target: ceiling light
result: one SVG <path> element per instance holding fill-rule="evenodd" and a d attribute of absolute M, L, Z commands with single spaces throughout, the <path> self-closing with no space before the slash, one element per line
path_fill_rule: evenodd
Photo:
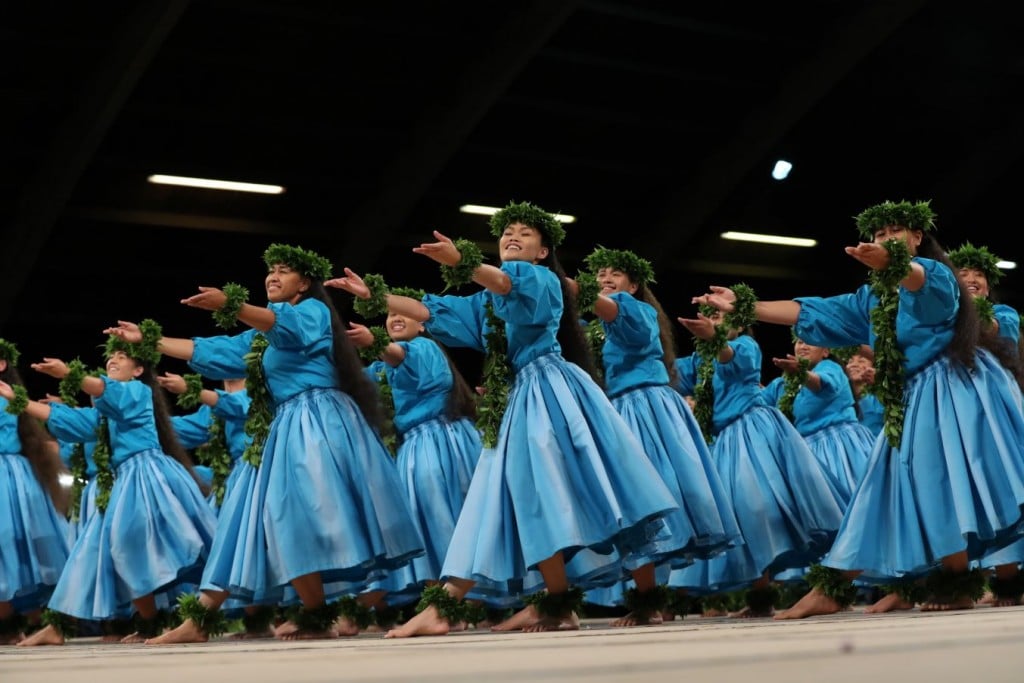
<path fill-rule="evenodd" d="M 269 194 L 282 194 L 285 190 L 284 186 L 200 178 L 155 174 L 149 176 L 147 180 L 151 183 L 222 190 Z"/>
<path fill-rule="evenodd" d="M 1017 263 L 1012 261 L 999 261 L 996 263 L 996 267 L 1003 270 L 1011 270 L 1017 268 Z"/>
<path fill-rule="evenodd" d="M 74 476 L 68 473 L 62 473 L 58 475 L 58 482 L 61 487 L 66 488 L 70 488 L 74 482 Z"/>
<path fill-rule="evenodd" d="M 479 205 L 467 204 L 460 207 L 460 212 L 472 214 L 492 216 L 502 208 Z M 571 215 L 561 214 L 553 214 L 554 219 L 563 223 L 572 223 L 576 221 L 576 217 Z"/>
<path fill-rule="evenodd" d="M 787 177 L 793 166 L 791 162 L 781 159 L 776 161 L 775 165 L 772 171 L 772 177 L 777 180 L 782 180 Z"/>
<path fill-rule="evenodd" d="M 802 238 L 741 232 L 733 231 L 728 231 L 721 234 L 721 238 L 732 240 L 753 242 L 786 246 L 809 247 L 813 247 L 817 245 L 817 240 L 806 238 Z"/>

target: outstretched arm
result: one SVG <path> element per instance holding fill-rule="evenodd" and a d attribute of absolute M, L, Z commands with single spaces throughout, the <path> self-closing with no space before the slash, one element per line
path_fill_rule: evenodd
<path fill-rule="evenodd" d="M 191 339 L 173 338 L 162 336 L 158 342 L 157 349 L 160 353 L 171 357 L 187 361 L 191 361 L 194 350 L 194 344 Z M 102 333 L 114 335 L 129 343 L 138 343 L 142 341 L 142 334 L 137 323 L 119 320 L 117 326 L 104 329 Z"/>
<path fill-rule="evenodd" d="M 462 256 L 452 240 L 438 231 L 432 231 L 437 242 L 425 243 L 413 249 L 414 253 L 422 254 L 443 265 L 452 266 L 458 265 L 461 260 Z M 506 295 L 511 291 L 512 285 L 511 278 L 499 268 L 486 264 L 481 264 L 473 271 L 473 281 L 492 292 L 501 295 Z"/>
<path fill-rule="evenodd" d="M 777 300 L 773 301 L 756 301 L 754 313 L 757 320 L 763 322 L 793 326 L 797 321 L 801 306 L 799 302 L 788 300 Z M 693 304 L 706 304 L 724 312 L 729 313 L 733 311 L 733 305 L 736 299 L 735 295 L 731 289 L 719 286 L 711 286 L 708 293 L 691 298 Z"/>
<path fill-rule="evenodd" d="M 273 328 L 276 318 L 274 312 L 268 308 L 247 303 L 242 303 L 236 318 L 241 322 L 262 332 L 266 332 Z M 198 294 L 182 299 L 181 303 L 191 307 L 212 311 L 220 311 L 227 302 L 227 297 L 221 289 L 217 288 L 200 286 Z"/>
<path fill-rule="evenodd" d="M 24 412 L 34 418 L 44 421 L 49 420 L 51 409 L 48 404 L 33 400 L 29 400 Z M 0 380 L 0 396 L 10 401 L 14 399 L 15 395 L 14 388 L 6 382 Z"/>
<path fill-rule="evenodd" d="M 430 312 L 421 302 L 413 298 L 389 293 L 386 297 L 386 301 L 389 312 L 411 318 L 423 323 L 430 318 Z M 340 289 L 348 292 L 361 299 L 370 299 L 372 295 L 363 278 L 347 267 L 343 269 L 345 276 L 324 281 L 323 286 Z"/>

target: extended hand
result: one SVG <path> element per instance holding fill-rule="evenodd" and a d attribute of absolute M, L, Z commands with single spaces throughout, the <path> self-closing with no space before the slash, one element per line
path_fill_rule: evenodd
<path fill-rule="evenodd" d="M 0 396 L 8 400 L 12 400 L 14 397 L 14 391 L 12 387 L 7 383 L 1 380 L 0 381 Z"/>
<path fill-rule="evenodd" d="M 47 393 L 43 399 L 39 399 L 39 403 L 46 404 L 63 404 L 64 400 L 58 396 Z"/>
<path fill-rule="evenodd" d="M 186 382 L 183 376 L 168 372 L 165 372 L 163 376 L 157 376 L 156 379 L 160 386 L 174 394 L 181 394 L 185 392 L 187 388 Z"/>
<path fill-rule="evenodd" d="M 695 336 L 701 339 L 710 339 L 714 337 L 715 327 L 713 320 L 698 312 L 696 319 L 686 319 L 678 316 L 677 321 L 689 330 Z"/>
<path fill-rule="evenodd" d="M 181 303 L 191 307 L 212 311 L 218 311 L 227 303 L 227 298 L 223 291 L 218 288 L 198 286 L 199 293 L 181 300 Z"/>
<path fill-rule="evenodd" d="M 796 372 L 799 366 L 799 360 L 792 354 L 787 354 L 786 358 L 772 358 L 773 364 L 784 372 Z"/>
<path fill-rule="evenodd" d="M 709 292 L 699 296 L 693 297 L 691 301 L 694 304 L 706 304 L 726 313 L 731 313 L 734 309 L 734 304 L 736 300 L 736 296 L 732 290 L 728 288 L 719 286 L 709 286 Z"/>
<path fill-rule="evenodd" d="M 326 287 L 338 288 L 348 292 L 361 299 L 369 299 L 372 294 L 362 278 L 352 270 L 347 267 L 343 269 L 345 276 L 324 281 L 323 284 Z"/>
<path fill-rule="evenodd" d="M 455 246 L 452 240 L 436 230 L 432 232 L 437 241 L 430 243 L 423 243 L 418 247 L 413 248 L 413 252 L 422 254 L 443 265 L 454 266 L 458 264 L 461 260 L 461 254 Z"/>
<path fill-rule="evenodd" d="M 117 326 L 104 329 L 103 334 L 113 335 L 128 343 L 138 343 L 142 341 L 142 333 L 138 325 L 132 322 L 122 321 L 119 320 Z"/>
<path fill-rule="evenodd" d="M 55 378 L 60 379 L 64 378 L 68 373 L 68 367 L 62 360 L 55 358 L 44 358 L 42 362 L 30 364 L 32 369 Z"/>
<path fill-rule="evenodd" d="M 357 348 L 368 348 L 374 344 L 374 335 L 367 326 L 356 323 L 349 322 L 349 328 L 346 332 L 347 336 Z"/>
<path fill-rule="evenodd" d="M 853 247 L 845 247 L 846 253 L 865 265 L 874 270 L 881 270 L 888 266 L 890 259 L 888 251 L 883 245 L 873 243 L 860 243 Z"/>

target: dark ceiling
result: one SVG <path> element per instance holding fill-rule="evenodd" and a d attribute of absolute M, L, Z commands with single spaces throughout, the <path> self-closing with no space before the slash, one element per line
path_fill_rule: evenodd
<path fill-rule="evenodd" d="M 17 342 L 28 360 L 50 355 L 88 359 L 114 320 L 154 317 L 175 337 L 216 333 L 208 314 L 178 304 L 198 286 L 237 281 L 262 291 L 262 250 L 272 241 L 295 243 L 328 254 L 335 266 L 384 273 L 390 282 L 439 290 L 437 268 L 410 250 L 436 230 L 490 244 L 485 218 L 459 214 L 458 206 L 527 200 L 578 217 L 560 254 L 571 273 L 595 244 L 634 250 L 656 263 L 659 296 L 672 315 L 692 315 L 689 297 L 708 285 L 746 281 L 765 299 L 849 291 L 865 280 L 865 272 L 841 250 L 857 239 L 851 215 L 883 199 L 932 199 L 942 242 L 952 248 L 968 238 L 1007 258 L 1015 257 L 1012 203 L 1024 178 L 1024 43 L 1014 2 L 818 1 L 698 3 L 673 1 L 391 2 L 231 0 L 136 2 L 32 3 L 5 9 L 0 29 L 5 77 L 0 85 L 4 137 L 0 199 L 5 207 L 0 335 Z M 284 184 L 285 194 L 269 196 L 150 185 L 151 172 Z M 819 238 L 816 249 L 751 246 L 719 239 L 723 228 Z M 1024 282 L 1013 272 L 1001 283 L 1001 300 L 1024 305 Z M 789 333 L 764 329 L 765 356 L 785 353 Z M 779 156 L 795 163 L 789 179 L 775 182 L 769 172 Z M 679 327 L 680 350 L 690 351 L 688 335 Z"/>

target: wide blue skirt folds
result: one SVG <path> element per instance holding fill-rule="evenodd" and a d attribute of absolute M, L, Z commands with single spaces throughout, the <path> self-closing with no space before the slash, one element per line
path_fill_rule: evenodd
<path fill-rule="evenodd" d="M 776 407 L 753 407 L 727 426 L 717 435 L 712 452 L 722 480 L 733 502 L 745 544 L 728 550 L 720 556 L 671 573 L 669 585 L 696 593 L 711 593 L 741 589 L 765 574 L 772 575 L 787 569 L 803 567 L 819 560 L 829 548 L 842 521 L 844 502 L 832 477 L 815 458 L 799 433 Z"/>
<path fill-rule="evenodd" d="M 849 422 L 831 425 L 806 436 L 805 441 L 818 461 L 830 474 L 839 491 L 845 509 L 866 468 L 869 456 L 873 448 L 876 435 L 860 422 Z"/>
<path fill-rule="evenodd" d="M 636 438 L 597 385 L 581 369 L 554 353 L 536 359 L 517 372 L 495 449 L 485 449 L 479 461 L 442 570 L 442 576 L 475 580 L 477 591 L 509 594 L 537 592 L 543 584 L 536 565 L 562 551 L 569 581 L 582 588 L 612 584 L 624 576 L 624 566 L 633 556 L 658 557 L 659 544 L 673 540 L 661 518 L 678 507 Z"/>
<path fill-rule="evenodd" d="M 49 497 L 36 478 L 29 460 L 20 454 L 0 454 L 0 602 L 11 602 L 16 611 L 29 611 L 43 606 L 58 582 L 68 556 L 68 530 L 66 521 L 55 509 Z"/>
<path fill-rule="evenodd" d="M 214 515 L 196 483 L 182 465 L 159 450 L 146 450 L 131 456 L 118 466 L 106 510 L 90 514 L 71 552 L 49 604 L 53 610 L 84 619 L 106 619 L 126 614 L 132 600 L 154 594 L 160 606 L 171 603 L 181 587 L 198 581 L 211 543 L 215 524 Z"/>
<path fill-rule="evenodd" d="M 977 560 L 994 550 L 1007 545 L 1024 534 L 1024 418 L 1021 411 L 1021 395 L 1014 381 L 988 351 L 978 350 L 973 371 L 955 364 L 943 355 L 907 380 L 905 388 L 906 415 L 900 447 L 892 448 L 882 436 L 877 441 L 864 476 L 854 495 L 834 545 L 822 563 L 840 570 L 863 570 L 862 579 L 884 582 L 903 577 L 913 578 L 933 570 L 943 557 L 966 550 L 970 560 Z"/>
<path fill-rule="evenodd" d="M 303 392 L 277 407 L 258 470 L 248 486 L 242 478 L 228 490 L 218 516 L 216 537 L 202 580 L 202 589 L 224 590 L 243 602 L 285 602 L 290 580 L 318 571 L 325 584 L 342 583 L 354 594 L 363 590 L 360 582 L 381 577 L 384 571 L 404 564 L 423 552 L 423 543 L 413 523 L 394 461 L 350 397 L 335 389 L 314 389 Z"/>

